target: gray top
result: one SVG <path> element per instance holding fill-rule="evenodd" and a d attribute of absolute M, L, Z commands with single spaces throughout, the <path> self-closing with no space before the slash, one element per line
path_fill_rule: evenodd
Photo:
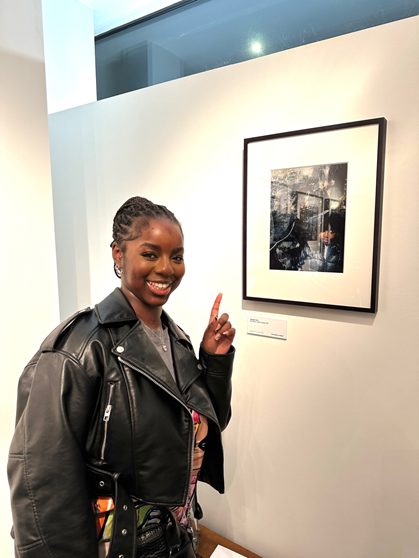
<path fill-rule="evenodd" d="M 162 325 L 162 328 L 157 330 L 149 327 L 143 321 L 142 324 L 143 328 L 150 340 L 153 344 L 162 358 L 170 372 L 175 382 L 176 382 L 175 370 L 174 370 L 172 354 L 171 349 L 170 337 L 166 326 Z"/>

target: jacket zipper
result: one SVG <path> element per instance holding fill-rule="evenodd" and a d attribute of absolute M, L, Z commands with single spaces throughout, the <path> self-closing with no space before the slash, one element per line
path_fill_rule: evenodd
<path fill-rule="evenodd" d="M 115 388 L 115 384 L 110 382 L 109 386 L 108 395 L 105 409 L 103 417 L 104 429 L 103 434 L 103 438 L 101 448 L 100 458 L 103 462 L 105 459 L 105 451 L 107 440 L 108 430 L 108 426 L 112 410 L 112 404 L 113 392 Z"/>
<path fill-rule="evenodd" d="M 118 355 L 118 360 L 129 368 L 134 370 L 141 374 L 145 375 L 147 378 L 160 388 L 167 393 L 177 401 L 188 411 L 188 415 L 192 424 L 191 435 L 189 441 L 189 460 L 188 483 L 184 496 L 184 500 L 186 499 L 188 494 L 193 467 L 193 453 L 194 431 L 194 425 L 192 415 L 190 410 L 185 403 L 169 390 L 162 385 L 146 372 L 126 361 Z"/>

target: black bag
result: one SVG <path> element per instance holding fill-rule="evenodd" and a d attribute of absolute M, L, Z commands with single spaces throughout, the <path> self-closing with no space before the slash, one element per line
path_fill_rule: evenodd
<path fill-rule="evenodd" d="M 186 529 L 179 525 L 171 512 L 168 508 L 161 506 L 153 506 L 147 512 L 141 526 L 137 528 L 136 547 L 136 558 L 196 558 L 191 538 Z"/>

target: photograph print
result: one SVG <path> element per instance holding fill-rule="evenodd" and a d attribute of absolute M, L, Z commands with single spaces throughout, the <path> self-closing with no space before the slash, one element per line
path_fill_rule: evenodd
<path fill-rule="evenodd" d="M 344 266 L 344 252 L 347 172 L 347 163 L 333 163 L 312 166 L 271 170 L 271 189 L 269 265 L 270 269 L 342 273 Z"/>

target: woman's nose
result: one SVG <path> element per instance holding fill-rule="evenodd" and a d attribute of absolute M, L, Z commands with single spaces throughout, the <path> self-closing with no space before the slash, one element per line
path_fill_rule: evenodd
<path fill-rule="evenodd" d="M 173 267 L 172 262 L 170 257 L 168 257 L 162 256 L 159 260 L 156 267 L 156 271 L 160 273 L 168 275 L 173 274 Z"/>

